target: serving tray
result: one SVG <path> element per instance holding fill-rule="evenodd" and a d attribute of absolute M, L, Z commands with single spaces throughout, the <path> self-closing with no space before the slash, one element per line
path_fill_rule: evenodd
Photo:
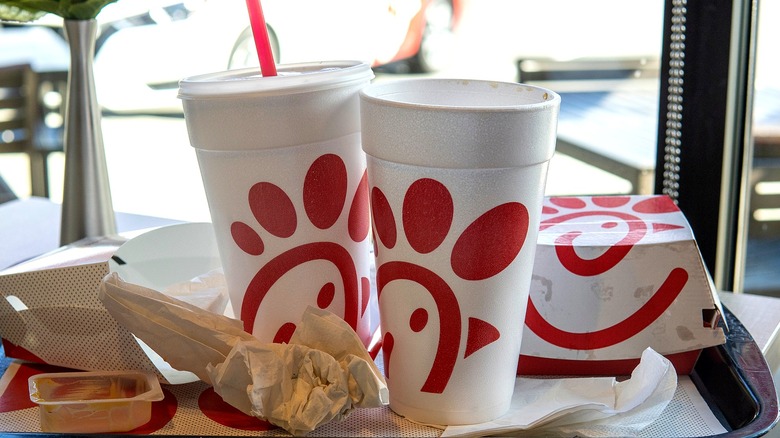
<path fill-rule="evenodd" d="M 726 344 L 704 349 L 694 368 L 690 378 L 714 415 L 719 420 L 726 432 L 717 436 L 730 437 L 756 437 L 766 434 L 778 422 L 778 401 L 771 371 L 758 345 L 737 317 L 724 306 L 724 318 L 729 327 Z M 37 427 L 37 411 L 24 400 L 28 398 L 25 373 L 50 372 L 54 367 L 23 363 L 6 357 L 0 345 L 0 435 L 51 436 L 39 433 Z M 241 421 L 240 428 L 212 427 L 212 418 L 207 411 L 203 411 L 209 390 L 207 385 L 201 382 L 166 388 L 166 398 L 179 399 L 175 403 L 157 407 L 171 415 L 183 416 L 178 422 L 192 421 L 198 435 L 233 435 L 286 436 L 286 432 L 251 417 L 249 422 L 239 417 L 235 421 Z M 441 430 L 412 423 L 396 415 L 389 408 L 356 410 L 345 422 L 328 424 L 312 432 L 309 436 L 439 436 Z M 174 428 L 169 434 L 162 423 L 154 427 L 142 427 L 130 433 L 141 435 L 184 436 L 193 434 L 193 429 Z M 655 430 L 676 431 L 685 436 L 698 435 L 681 427 L 682 420 L 676 415 L 662 416 L 657 422 L 680 421 L 671 428 L 661 424 L 652 424 L 646 431 L 651 432 Z M 225 409 L 217 407 L 224 419 L 228 419 Z M 26 427 L 19 426 L 26 422 Z M 231 426 L 239 426 L 237 422 Z"/>

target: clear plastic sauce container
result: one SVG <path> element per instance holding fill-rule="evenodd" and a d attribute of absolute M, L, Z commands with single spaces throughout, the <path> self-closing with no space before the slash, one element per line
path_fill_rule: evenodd
<path fill-rule="evenodd" d="M 147 423 L 151 418 L 151 402 L 162 400 L 164 396 L 157 378 L 149 373 L 115 371 L 117 372 L 77 372 L 40 374 L 30 377 L 28 384 L 31 400 L 39 405 L 41 429 L 44 432 L 69 432 L 92 433 L 129 431 Z"/>

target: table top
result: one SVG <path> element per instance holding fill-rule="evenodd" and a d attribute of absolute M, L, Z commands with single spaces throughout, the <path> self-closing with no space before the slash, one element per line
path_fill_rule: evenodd
<path fill-rule="evenodd" d="M 658 90 L 638 90 L 620 91 L 576 92 L 563 93 L 558 123 L 558 138 L 564 140 L 595 153 L 638 169 L 651 169 L 655 168 L 658 107 Z M 612 135 L 604 135 L 607 128 Z"/>
<path fill-rule="evenodd" d="M 656 163 L 657 122 L 659 111 L 659 98 L 658 89 L 651 87 L 641 87 L 637 89 L 628 87 L 597 91 L 561 92 L 562 99 L 558 125 L 558 138 L 594 153 L 638 169 L 654 169 Z M 769 128 L 780 126 L 780 89 L 757 89 L 754 95 L 753 123 L 758 133 L 765 133 Z"/>
<path fill-rule="evenodd" d="M 32 197 L 24 199 L 19 199 L 0 204 L 0 271 L 9 267 L 58 248 L 60 237 L 60 223 L 61 205 L 53 202 L 46 198 Z M 119 232 L 125 232 L 179 223 L 182 221 L 117 212 L 116 216 L 117 228 Z"/>

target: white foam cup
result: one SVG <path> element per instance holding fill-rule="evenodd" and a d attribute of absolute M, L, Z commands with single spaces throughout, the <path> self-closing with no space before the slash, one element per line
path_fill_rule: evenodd
<path fill-rule="evenodd" d="M 359 104 L 358 93 L 374 76 L 366 63 L 339 61 L 331 62 L 279 65 L 277 77 L 262 77 L 258 69 L 244 69 L 183 78 L 179 89 L 191 145 L 195 148 L 234 313 L 243 321 L 246 330 L 265 342 L 288 340 L 307 306 L 312 305 L 342 316 L 367 344 L 370 337 L 368 315 L 370 264 L 369 224 L 365 156 L 360 146 Z"/>
<path fill-rule="evenodd" d="M 367 155 L 385 368 L 390 394 L 390 407 L 399 414 L 421 423 L 451 425 L 486 422 L 504 414 L 509 408 L 514 385 L 549 159 L 554 154 L 560 97 L 552 91 L 523 84 L 471 80 L 415 79 L 372 84 L 361 91 L 362 146 Z"/>

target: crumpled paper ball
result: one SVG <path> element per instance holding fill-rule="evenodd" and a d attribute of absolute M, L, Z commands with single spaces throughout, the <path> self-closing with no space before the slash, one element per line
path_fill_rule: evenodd
<path fill-rule="evenodd" d="M 388 401 L 387 388 L 376 384 L 381 375 L 372 367 L 373 363 L 351 348 L 336 352 L 331 346 L 357 346 L 364 351 L 359 341 L 355 344 L 346 339 L 327 339 L 332 333 L 349 334 L 338 328 L 343 322 L 340 318 L 321 310 L 310 307 L 304 315 L 302 323 L 288 344 L 265 344 L 242 341 L 235 345 L 222 364 L 206 367 L 216 391 L 227 402 L 248 415 L 264 418 L 294 435 L 305 434 L 330 421 L 345 419 L 355 407 L 368 408 L 384 406 Z"/>

